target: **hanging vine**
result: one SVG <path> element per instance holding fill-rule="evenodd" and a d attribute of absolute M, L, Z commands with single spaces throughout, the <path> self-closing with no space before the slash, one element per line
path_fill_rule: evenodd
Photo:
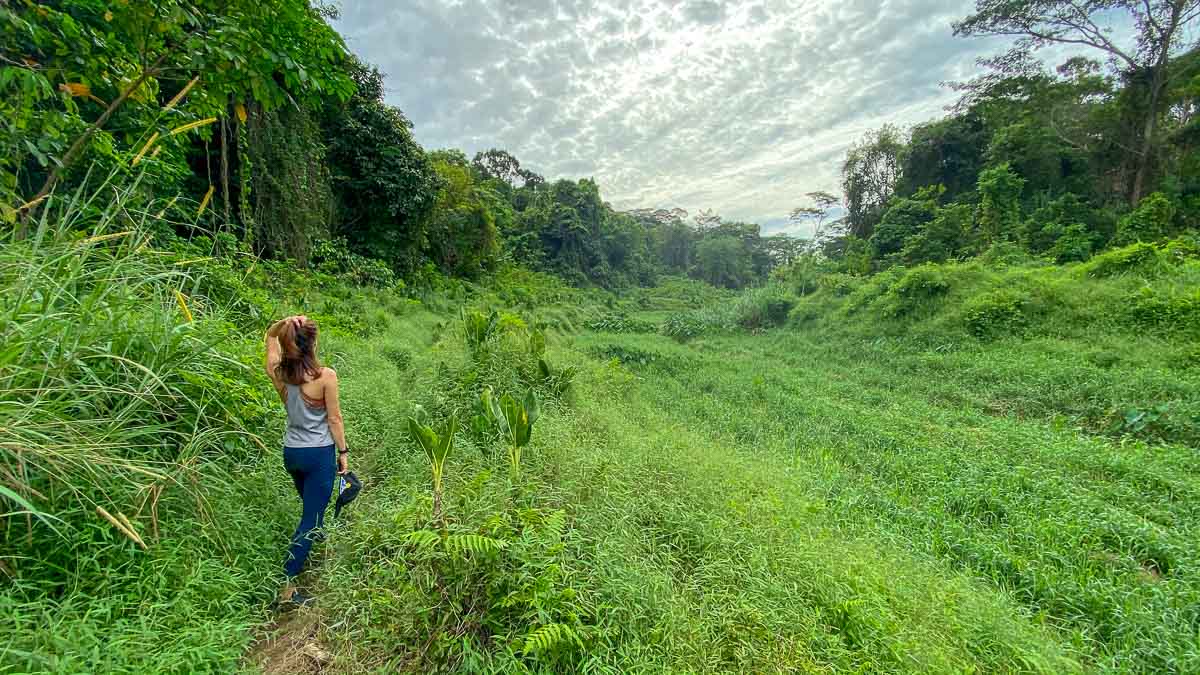
<path fill-rule="evenodd" d="M 245 149 L 242 173 L 243 216 L 249 238 L 256 251 L 267 256 L 291 258 L 305 265 L 314 242 L 329 236 L 334 206 L 329 173 L 325 163 L 325 150 L 317 123 L 304 109 L 288 105 L 273 111 L 265 111 L 255 104 L 247 115 Z M 253 209 L 244 207 L 248 199 Z"/>

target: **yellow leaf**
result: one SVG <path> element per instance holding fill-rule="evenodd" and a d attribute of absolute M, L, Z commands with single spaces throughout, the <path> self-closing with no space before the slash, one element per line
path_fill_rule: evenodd
<path fill-rule="evenodd" d="M 48 198 L 50 194 L 47 194 L 27 202 L 17 207 L 17 211 L 22 211 L 30 209 Z"/>
<path fill-rule="evenodd" d="M 245 106 L 238 102 L 235 106 L 235 111 L 238 119 L 240 123 L 245 123 L 247 119 L 247 112 Z"/>
<path fill-rule="evenodd" d="M 198 127 L 206 126 L 215 122 L 217 118 L 213 117 L 209 117 L 204 119 L 185 124 L 170 131 L 168 135 L 173 135 L 185 132 Z"/>
<path fill-rule="evenodd" d="M 104 15 L 105 21 L 107 22 L 111 22 L 113 18 L 113 15 L 111 11 L 106 11 Z"/>
<path fill-rule="evenodd" d="M 189 323 L 193 321 L 193 317 L 188 305 L 186 298 L 179 290 L 175 290 L 174 292 L 178 304 L 184 316 Z"/>
<path fill-rule="evenodd" d="M 133 231 L 122 231 L 119 232 L 89 237 L 80 241 L 79 245 L 85 245 L 97 243 L 123 237 L 129 235 Z"/>
<path fill-rule="evenodd" d="M 131 166 L 136 166 L 142 159 L 145 154 L 158 138 L 159 136 L 158 132 L 155 132 L 143 147 L 133 159 L 131 162 Z"/>
<path fill-rule="evenodd" d="M 155 218 L 162 218 L 168 209 L 169 209 L 175 204 L 179 197 L 178 193 L 167 203 L 161 211 L 156 214 Z"/>
<path fill-rule="evenodd" d="M 208 261 L 214 259 L 211 257 L 203 257 L 199 258 L 196 258 L 179 261 L 172 264 L 175 266 L 185 266 L 200 262 Z"/>
<path fill-rule="evenodd" d="M 59 85 L 59 89 L 73 97 L 87 96 L 91 96 L 90 86 L 84 83 L 73 82 L 67 83 L 66 82 Z"/>
<path fill-rule="evenodd" d="M 215 188 L 214 184 L 210 186 L 202 200 L 197 212 L 197 218 L 202 214 L 209 203 L 213 195 Z"/>
<path fill-rule="evenodd" d="M 193 78 L 168 102 L 164 108 L 164 111 L 168 111 L 172 109 L 182 100 L 196 83 L 198 82 L 199 77 L 198 75 Z"/>

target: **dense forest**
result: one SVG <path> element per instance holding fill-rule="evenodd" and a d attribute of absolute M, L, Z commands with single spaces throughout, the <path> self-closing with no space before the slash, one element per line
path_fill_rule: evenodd
<path fill-rule="evenodd" d="M 422 148 L 404 111 L 385 100 L 385 75 L 347 50 L 330 6 L 305 0 L 0 0 L 0 628 L 0 672 L 849 672 L 1200 673 L 1200 464 L 1200 121 L 1199 0 L 980 0 L 945 38 L 1004 37 L 1011 50 L 982 61 L 942 117 L 909 127 L 885 125 L 853 143 L 841 164 L 841 185 L 796 185 L 790 235 L 668 203 L 621 211 L 604 200 L 597 180 L 543 176 L 505 149 Z M 285 413 L 263 370 L 266 328 L 282 316 L 304 313 L 320 325 L 320 360 L 337 369 L 352 464 L 367 486 L 345 516 L 331 517 L 300 584 L 318 598 L 315 607 L 282 608 L 280 562 L 300 509 L 277 444 Z"/>
<path fill-rule="evenodd" d="M 894 266 L 968 258 L 1000 244 L 1059 262 L 1080 261 L 1109 246 L 1162 239 L 1195 226 L 1200 215 L 1200 168 L 1196 156 L 1200 56 L 1182 49 L 1184 29 L 1194 17 L 1184 8 L 1126 11 L 1139 29 L 1134 43 L 1117 45 L 1088 25 L 1076 26 L 1052 4 L 986 5 L 955 28 L 960 34 L 1025 34 L 1011 53 L 989 60 L 983 76 L 953 85 L 962 97 L 947 117 L 908 129 L 886 126 L 857 142 L 843 162 L 842 198 L 798 186 L 793 220 L 818 230 L 816 238 L 765 237 L 758 226 L 661 204 L 626 212 L 611 208 L 595 180 L 546 179 L 503 150 L 492 149 L 469 159 L 459 150 L 426 150 L 416 142 L 405 113 L 384 101 L 382 75 L 349 53 L 325 11 L 296 3 L 35 3 L 16 2 L 0 8 L 5 27 L 1 202 L 6 220 L 24 230 L 46 196 L 110 174 L 136 174 L 147 199 L 164 202 L 164 237 L 230 234 L 256 254 L 311 264 L 342 255 L 407 279 L 430 273 L 475 278 L 506 260 L 559 275 L 571 283 L 615 288 L 652 284 L 659 274 L 683 274 L 730 289 L 756 285 L 803 254 L 857 275 Z M 1078 55 L 1052 69 L 1036 57 L 1036 47 L 1057 42 L 1087 45 Z"/>

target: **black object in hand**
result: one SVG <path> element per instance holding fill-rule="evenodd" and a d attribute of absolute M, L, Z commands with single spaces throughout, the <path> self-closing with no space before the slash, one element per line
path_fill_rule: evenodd
<path fill-rule="evenodd" d="M 340 476 L 341 480 L 345 482 L 344 486 L 340 487 L 338 495 L 335 504 L 335 517 L 338 517 L 343 507 L 348 504 L 356 498 L 361 490 L 362 486 L 361 482 L 353 472 L 348 472 Z"/>

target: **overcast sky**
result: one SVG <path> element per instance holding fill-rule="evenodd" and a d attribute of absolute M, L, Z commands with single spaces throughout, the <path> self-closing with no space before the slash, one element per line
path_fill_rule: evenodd
<path fill-rule="evenodd" d="M 353 51 L 385 72 L 388 102 L 401 108 L 413 122 L 416 137 L 426 148 L 461 147 L 469 156 L 492 147 L 504 148 L 547 179 L 596 177 L 604 198 L 618 208 L 681 206 L 693 213 L 708 207 L 726 217 L 761 223 L 775 231 L 808 191 L 838 191 L 838 170 L 847 147 L 866 131 L 888 122 L 904 126 L 941 116 L 954 95 L 938 83 L 971 77 L 976 57 L 1001 51 L 1002 42 L 952 37 L 950 23 L 969 14 L 973 0 L 607 0 L 599 3 L 568 0 L 343 0 L 338 27 Z"/>

